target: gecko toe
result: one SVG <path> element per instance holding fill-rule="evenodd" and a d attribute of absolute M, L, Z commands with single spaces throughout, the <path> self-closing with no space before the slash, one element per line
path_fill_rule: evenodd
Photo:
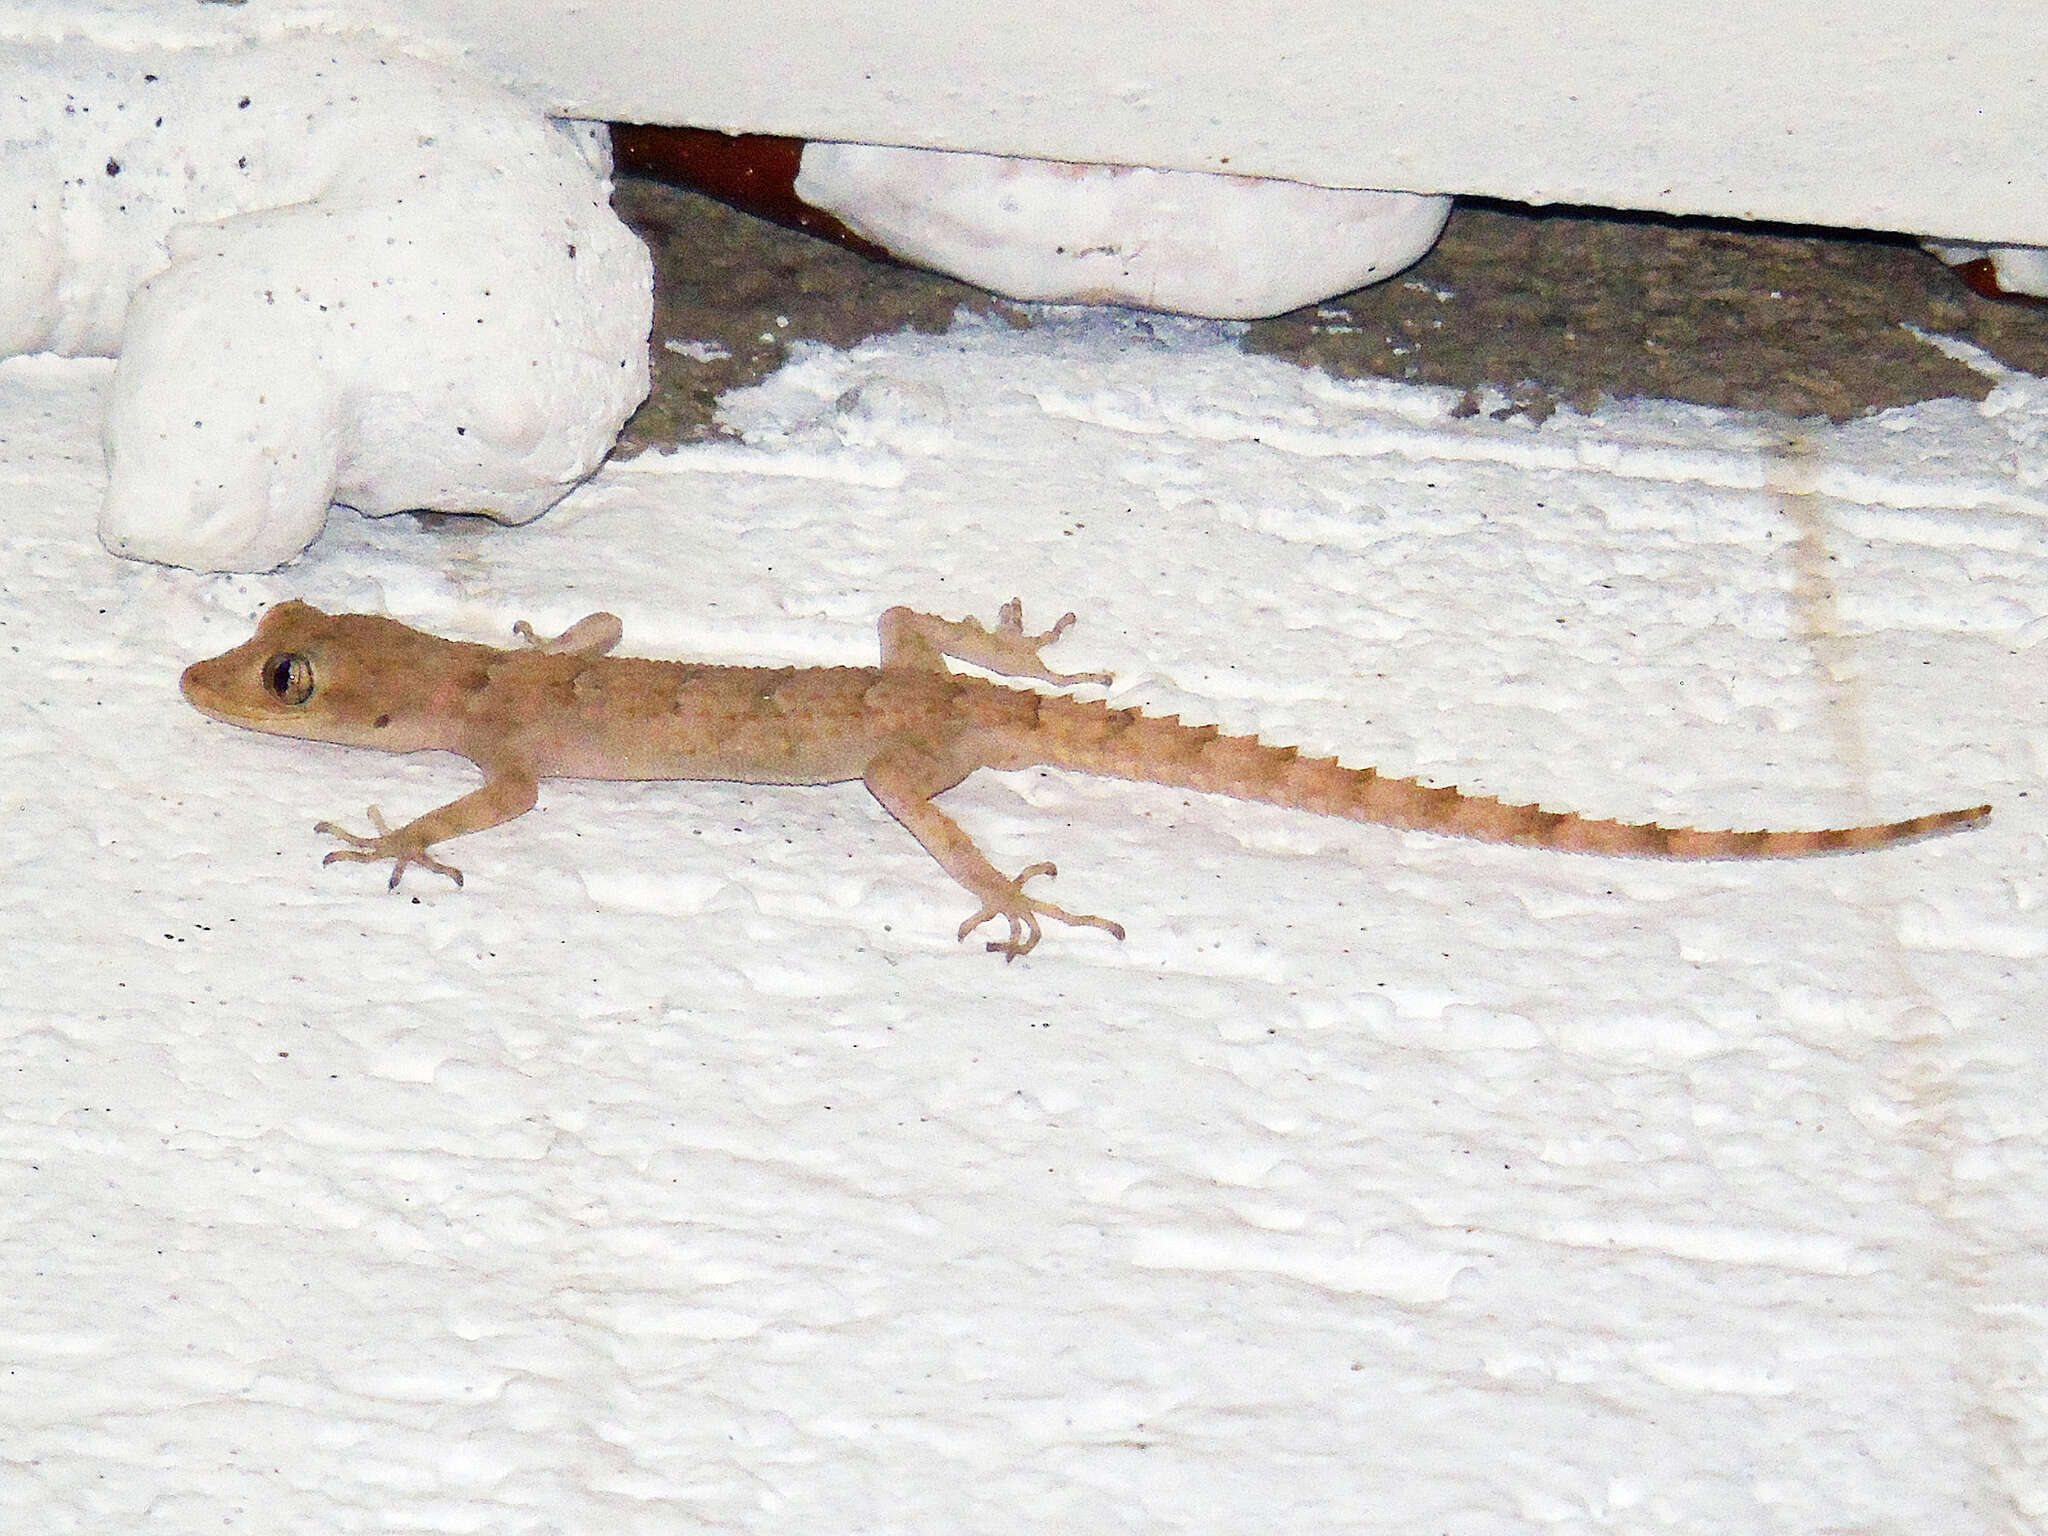
<path fill-rule="evenodd" d="M 1112 920 L 1093 914 L 1075 913 L 1027 894 L 1022 889 L 1026 882 L 1039 876 L 1056 876 L 1057 870 L 1051 862 L 1043 862 L 1028 866 L 962 924 L 957 935 L 961 939 L 984 923 L 1000 919 L 1007 923 L 1009 931 L 1007 939 L 986 942 L 987 952 L 1002 954 L 1008 962 L 1030 953 L 1042 939 L 1041 916 L 1073 926 L 1090 926 L 1107 932 L 1120 941 L 1126 937 L 1124 927 Z"/>
<path fill-rule="evenodd" d="M 1028 912 L 1020 916 L 1005 913 L 1010 929 L 1010 936 L 1005 941 L 990 941 L 985 946 L 987 952 L 1003 954 L 1006 964 L 1033 951 L 1042 936 L 1040 926 Z"/>
<path fill-rule="evenodd" d="M 368 813 L 375 830 L 375 835 L 356 834 L 331 821 L 315 823 L 315 833 L 337 837 L 350 846 L 330 850 L 322 859 L 323 868 L 338 861 L 374 863 L 389 859 L 393 865 L 387 888 L 396 891 L 406 870 L 417 865 L 450 878 L 459 889 L 464 884 L 460 870 L 432 857 L 403 836 L 403 829 L 394 832 L 377 807 L 371 806 Z"/>

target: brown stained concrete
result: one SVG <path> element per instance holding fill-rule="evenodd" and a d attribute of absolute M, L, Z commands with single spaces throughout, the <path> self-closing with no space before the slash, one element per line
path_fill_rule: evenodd
<path fill-rule="evenodd" d="M 2016 369 L 2048 373 L 2048 307 L 1980 298 L 1909 240 L 1844 232 L 1478 203 L 1459 206 L 1435 250 L 1392 281 L 1247 327 L 1245 347 L 1348 377 L 1381 376 L 1466 390 L 1473 409 L 1519 409 L 1541 418 L 1562 403 L 1586 409 L 1605 397 L 1649 396 L 1840 421 L 1878 409 L 1941 396 L 1983 397 L 1990 382 L 1916 338 L 1901 323 L 1967 339 Z M 962 305 L 1030 324 L 1030 312 L 948 278 L 875 261 L 650 180 L 621 178 L 615 205 L 652 248 L 657 268 L 654 393 L 626 429 L 622 452 L 712 437 L 717 394 L 773 372 L 800 338 L 844 346 L 903 327 L 941 332 Z"/>

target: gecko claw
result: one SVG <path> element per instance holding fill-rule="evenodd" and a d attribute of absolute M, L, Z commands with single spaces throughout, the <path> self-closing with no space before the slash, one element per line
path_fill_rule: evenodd
<path fill-rule="evenodd" d="M 962 923 L 956 936 L 961 940 L 981 924 L 998 919 L 1006 921 L 1009 931 L 1007 939 L 985 943 L 987 952 L 1003 954 L 1007 963 L 1033 951 L 1043 935 L 1038 919 L 1040 915 L 1074 926 L 1089 926 L 1103 929 L 1121 941 L 1126 937 L 1122 925 L 1101 916 L 1074 913 L 1025 894 L 1022 888 L 1026 881 L 1041 875 L 1051 878 L 1058 874 L 1054 863 L 1042 862 L 1028 867 L 1007 883 L 1007 889 L 984 904 L 982 908 Z"/>
<path fill-rule="evenodd" d="M 403 829 L 395 831 L 388 826 L 378 807 L 371 806 L 368 813 L 376 835 L 370 836 L 355 834 L 330 821 L 321 821 L 314 826 L 315 833 L 338 837 L 352 846 L 332 850 L 322 860 L 323 867 L 338 861 L 375 862 L 390 858 L 394 865 L 387 887 L 395 892 L 406 869 L 416 865 L 448 877 L 460 888 L 464 878 L 458 869 L 428 855 L 423 847 L 409 846 L 399 840 Z"/>

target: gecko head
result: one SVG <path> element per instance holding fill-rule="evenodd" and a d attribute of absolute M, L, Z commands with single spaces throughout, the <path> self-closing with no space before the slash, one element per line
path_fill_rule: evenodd
<path fill-rule="evenodd" d="M 191 664 L 180 677 L 182 694 L 200 711 L 222 721 L 271 734 L 404 751 L 442 744 L 425 736 L 418 726 L 431 712 L 415 707 L 435 670 L 427 657 L 410 653 L 439 642 L 392 620 L 370 615 L 332 615 L 292 599 L 269 608 L 249 641 L 223 654 Z"/>

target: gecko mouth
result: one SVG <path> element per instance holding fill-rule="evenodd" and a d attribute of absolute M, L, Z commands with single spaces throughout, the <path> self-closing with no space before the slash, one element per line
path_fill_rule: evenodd
<path fill-rule="evenodd" d="M 180 689 L 185 699 L 196 708 L 212 718 L 229 719 L 222 707 L 218 690 L 207 675 L 212 663 L 206 660 L 189 665 L 180 676 Z"/>
<path fill-rule="evenodd" d="M 243 725 L 253 723 L 254 713 L 245 707 L 237 707 L 235 702 L 238 691 L 234 685 L 237 669 L 224 664 L 236 658 L 226 656 L 211 658 L 193 663 L 180 676 L 180 690 L 187 701 L 206 716 L 228 723 Z"/>

